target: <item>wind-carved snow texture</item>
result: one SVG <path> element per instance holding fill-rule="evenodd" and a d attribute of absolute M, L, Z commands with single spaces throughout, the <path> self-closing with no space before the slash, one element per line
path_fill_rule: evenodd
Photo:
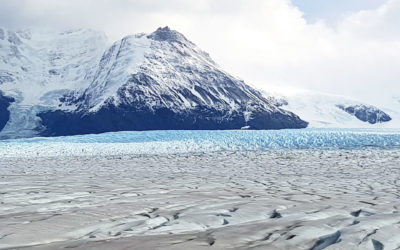
<path fill-rule="evenodd" d="M 0 89 L 5 95 L 16 99 L 9 107 L 10 115 L 8 123 L 0 133 L 2 138 L 83 134 L 127 130 L 184 129 L 239 129 L 247 126 L 252 129 L 267 129 L 300 128 L 306 127 L 307 123 L 291 112 L 283 110 L 272 104 L 257 91 L 224 71 L 204 52 L 178 32 L 165 27 L 161 28 L 150 34 L 129 35 L 109 46 L 104 35 L 90 30 L 72 30 L 60 33 L 39 32 L 30 30 L 18 31 L 5 31 L 0 40 Z"/>
<path fill-rule="evenodd" d="M 398 150 L 318 150 L 314 149 L 258 152 L 225 152 L 204 154 L 96 156 L 56 157 L 0 157 L 0 248 L 6 249 L 140 249 L 247 249 L 398 249 L 400 245 L 399 181 L 400 161 Z"/>

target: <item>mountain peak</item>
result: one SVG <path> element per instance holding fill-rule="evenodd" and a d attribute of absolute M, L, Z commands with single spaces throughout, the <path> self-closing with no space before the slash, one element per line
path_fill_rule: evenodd
<path fill-rule="evenodd" d="M 1 41 L 0 59 L 0 89 L 5 94 L 0 94 L 0 119 L 0 138 L 43 135 L 48 136 L 96 133 L 127 130 L 194 129 L 238 129 L 249 126 L 254 129 L 302 128 L 308 124 L 294 114 L 281 109 L 270 103 L 259 92 L 220 69 L 209 56 L 178 32 L 167 27 L 163 27 L 146 36 L 140 35 L 131 35 L 124 38 L 110 46 L 106 45 L 98 34 L 83 30 L 73 30 L 62 32 L 34 32 L 6 33 Z M 22 44 L 17 46 L 20 38 Z"/>
<path fill-rule="evenodd" d="M 148 38 L 153 40 L 160 41 L 179 42 L 189 41 L 182 35 L 182 34 L 176 31 L 171 29 L 167 26 L 163 27 L 160 27 L 155 31 L 149 35 L 148 34 Z"/>

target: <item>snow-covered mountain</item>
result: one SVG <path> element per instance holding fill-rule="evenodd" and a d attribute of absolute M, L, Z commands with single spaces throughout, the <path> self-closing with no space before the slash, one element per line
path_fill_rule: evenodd
<path fill-rule="evenodd" d="M 40 118 L 36 115 L 43 110 L 54 109 L 63 103 L 59 100 L 66 92 L 83 90 L 87 88 L 97 69 L 97 65 L 107 45 L 107 39 L 104 34 L 89 30 L 71 30 L 59 33 L 37 30 L 27 30 L 14 32 L 10 30 L 0 29 L 0 90 L 3 96 L 13 97 L 13 102 L 9 100 L 8 104 L 9 117 L 4 106 L 0 108 L 0 115 L 6 123 L 0 124 L 1 137 L 26 137 L 38 135 L 42 129 Z"/>
<path fill-rule="evenodd" d="M 27 30 L 16 32 L 0 28 L 0 137 L 26 137 L 38 135 L 50 136 L 79 134 L 126 130 L 174 129 L 239 129 L 243 127 L 258 129 L 304 128 L 308 124 L 292 112 L 280 108 L 272 103 L 259 92 L 224 71 L 204 52 L 178 32 L 163 27 L 150 34 L 140 34 L 127 36 L 109 46 L 104 34 L 89 30 L 80 29 L 57 33 Z"/>
<path fill-rule="evenodd" d="M 315 128 L 319 128 L 323 127 L 330 128 L 400 128 L 400 103 L 397 98 L 386 99 L 377 105 L 350 97 L 299 89 L 282 88 L 271 86 L 272 91 L 264 92 L 265 97 L 282 108 L 297 114 L 303 119 L 309 123 L 308 127 Z"/>

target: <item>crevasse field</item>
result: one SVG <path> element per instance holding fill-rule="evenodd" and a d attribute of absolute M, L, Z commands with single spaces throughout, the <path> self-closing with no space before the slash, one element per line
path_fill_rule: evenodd
<path fill-rule="evenodd" d="M 0 140 L 0 249 L 204 249 L 400 249 L 400 130 L 386 129 L 305 129 L 272 131 L 169 131 L 123 132 L 66 137 Z"/>

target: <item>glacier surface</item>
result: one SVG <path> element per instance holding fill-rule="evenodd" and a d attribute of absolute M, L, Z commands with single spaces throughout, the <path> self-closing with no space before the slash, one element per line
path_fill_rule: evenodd
<path fill-rule="evenodd" d="M 45 250 L 74 248 L 87 250 L 128 249 L 202 249 L 277 249 L 361 249 L 375 250 L 377 244 L 386 249 L 400 249 L 399 206 L 400 129 L 305 129 L 299 130 L 257 131 L 246 130 L 224 131 L 166 131 L 120 132 L 91 135 L 42 138 L 0 140 L 0 249 L 32 249 Z"/>
<path fill-rule="evenodd" d="M 400 130 L 396 129 L 307 129 L 297 130 L 263 130 L 259 131 L 243 130 L 217 131 L 148 131 L 116 132 L 86 135 L 57 137 L 42 137 L 18 139 L 12 139 L 0 141 L 0 157 L 71 156 L 114 155 L 145 154 L 155 155 L 162 154 L 205 153 L 224 151 L 259 151 L 293 149 L 361 149 L 366 148 L 395 149 L 400 147 Z"/>
<path fill-rule="evenodd" d="M 221 152 L 200 154 L 156 155 L 39 157 L 23 158 L 0 158 L 0 249 L 52 250 L 57 249 L 91 250 L 156 249 L 261 249 L 358 249 L 362 250 L 399 249 L 400 245 L 399 181 L 400 165 L 399 150 L 369 149 L 363 150 L 273 150 L 261 152 Z"/>

